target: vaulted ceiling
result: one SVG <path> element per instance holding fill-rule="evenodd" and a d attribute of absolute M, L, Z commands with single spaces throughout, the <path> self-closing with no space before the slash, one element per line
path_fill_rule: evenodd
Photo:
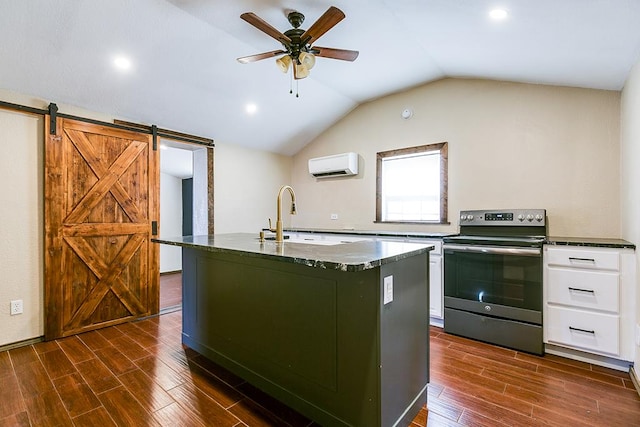
<path fill-rule="evenodd" d="M 0 27 L 0 87 L 53 102 L 68 104 L 138 122 L 212 138 L 219 142 L 248 146 L 291 155 L 361 103 L 445 77 L 466 77 L 614 90 L 620 90 L 640 53 L 640 0 L 339 0 L 333 1 L 229 0 L 1 0 Z M 281 73 L 272 59 L 241 65 L 235 58 L 281 48 L 278 42 L 239 18 L 242 13 L 251 11 L 282 32 L 291 28 L 285 16 L 290 9 L 300 11 L 307 17 L 301 28 L 307 28 L 332 5 L 341 9 L 347 17 L 319 39 L 318 45 L 360 51 L 356 62 L 319 58 L 309 77 L 292 84 L 290 74 Z M 128 57 L 132 66 L 126 71 L 116 69 L 112 63 L 119 54 Z M 497 6 L 509 12 L 503 21 L 492 21 L 487 14 Z M 244 111 L 250 102 L 256 106 L 255 114 Z"/>

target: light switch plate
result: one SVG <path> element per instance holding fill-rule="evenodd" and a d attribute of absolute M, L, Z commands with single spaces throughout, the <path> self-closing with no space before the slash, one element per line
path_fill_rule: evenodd
<path fill-rule="evenodd" d="M 385 305 L 393 301 L 393 276 L 391 275 L 389 276 L 384 277 L 383 282 L 383 304 Z"/>

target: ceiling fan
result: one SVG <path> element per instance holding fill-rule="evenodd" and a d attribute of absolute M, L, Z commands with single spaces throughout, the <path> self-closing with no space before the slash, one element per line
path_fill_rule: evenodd
<path fill-rule="evenodd" d="M 320 47 L 312 44 L 344 18 L 345 14 L 338 7 L 331 6 L 308 30 L 299 29 L 305 18 L 302 13 L 295 11 L 289 12 L 287 16 L 288 21 L 294 27 L 282 33 L 252 12 L 243 13 L 240 17 L 251 25 L 282 43 L 283 49 L 266 52 L 243 57 L 236 59 L 242 63 L 249 63 L 285 54 L 276 60 L 277 65 L 284 73 L 288 72 L 289 67 L 293 66 L 293 77 L 297 80 L 305 78 L 309 75 L 309 70 L 315 65 L 315 57 L 322 57 L 350 61 L 354 61 L 358 56 L 358 51 Z"/>

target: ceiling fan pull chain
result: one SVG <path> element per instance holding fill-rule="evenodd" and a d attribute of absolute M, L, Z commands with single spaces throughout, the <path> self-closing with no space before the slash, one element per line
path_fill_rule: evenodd
<path fill-rule="evenodd" d="M 300 81 L 296 80 L 296 98 L 300 97 L 299 96 L 299 82 Z"/>
<path fill-rule="evenodd" d="M 292 67 L 292 72 L 290 80 L 290 92 L 288 93 L 293 94 L 293 82 L 294 78 L 293 73 L 293 69 Z"/>

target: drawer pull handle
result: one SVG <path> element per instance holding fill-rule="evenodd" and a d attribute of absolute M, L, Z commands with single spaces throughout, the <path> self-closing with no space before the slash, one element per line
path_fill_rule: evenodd
<path fill-rule="evenodd" d="M 569 257 L 569 261 L 571 262 L 584 263 L 588 263 L 595 264 L 595 259 L 591 258 L 585 258 Z"/>
<path fill-rule="evenodd" d="M 581 332 L 589 334 L 595 335 L 595 331 L 593 330 L 588 330 L 577 328 L 576 328 L 569 326 L 569 329 L 572 331 Z"/>
<path fill-rule="evenodd" d="M 580 292 L 594 294 L 595 296 L 595 291 L 593 290 L 576 288 L 572 287 L 568 287 L 569 290 L 575 292 Z"/>

